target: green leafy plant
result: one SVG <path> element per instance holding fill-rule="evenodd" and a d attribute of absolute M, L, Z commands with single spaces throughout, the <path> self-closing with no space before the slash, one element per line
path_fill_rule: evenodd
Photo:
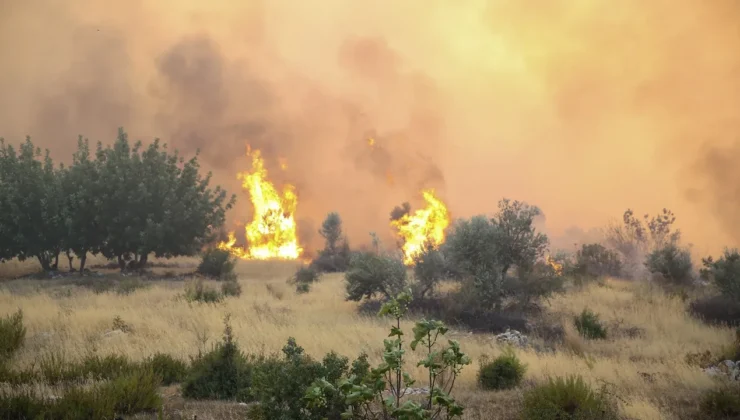
<path fill-rule="evenodd" d="M 348 241 L 343 232 L 341 216 L 337 213 L 333 212 L 328 214 L 321 227 L 319 233 L 325 240 L 325 247 L 320 251 L 318 256 L 311 262 L 310 267 L 318 272 L 326 272 L 330 273 L 337 272 L 343 272 L 347 270 L 350 260 L 350 250 Z"/>
<path fill-rule="evenodd" d="M 437 342 L 448 330 L 440 321 L 424 320 L 416 323 L 413 329 L 413 338 L 409 345 L 412 351 L 420 347 L 426 351 L 426 357 L 417 364 L 427 369 L 429 395 L 423 403 L 409 400 L 402 401 L 411 387 L 416 383 L 404 369 L 406 351 L 404 347 L 404 334 L 401 328 L 401 320 L 406 314 L 411 298 L 410 292 L 403 292 L 383 305 L 378 315 L 392 317 L 395 321 L 390 330 L 389 338 L 384 341 L 383 361 L 377 368 L 363 369 L 363 361 L 358 362 L 358 371 L 366 370 L 362 374 L 353 373 L 337 386 L 326 380 L 316 381 L 306 393 L 306 401 L 309 407 L 323 406 L 327 402 L 326 395 L 333 393 L 340 393 L 349 407 L 342 417 L 360 419 L 396 419 L 400 420 L 453 418 L 460 417 L 463 413 L 463 407 L 458 404 L 450 394 L 458 375 L 464 366 L 470 364 L 470 358 L 461 351 L 458 342 L 449 339 L 446 346 L 438 349 Z"/>
<path fill-rule="evenodd" d="M 158 353 L 151 356 L 144 361 L 143 365 L 148 368 L 157 376 L 161 379 L 163 385 L 169 385 L 182 382 L 188 373 L 188 366 L 184 361 L 177 359 L 168 354 Z"/>
<path fill-rule="evenodd" d="M 372 252 L 359 252 L 352 256 L 348 270 L 345 275 L 347 299 L 353 301 L 359 301 L 364 298 L 369 299 L 377 295 L 390 299 L 396 294 L 403 290 L 406 285 L 407 276 L 406 267 L 401 259 L 390 256 L 377 254 Z"/>
<path fill-rule="evenodd" d="M 721 257 L 715 261 L 711 256 L 702 260 L 704 268 L 700 270 L 702 278 L 712 281 L 723 295 L 735 301 L 740 301 L 740 252 L 736 249 L 726 249 Z"/>
<path fill-rule="evenodd" d="M 494 390 L 498 390 L 514 388 L 520 384 L 526 372 L 527 366 L 520 361 L 516 355 L 510 348 L 504 353 L 491 362 L 483 361 L 478 374 L 478 383 L 483 389 Z"/>
<path fill-rule="evenodd" d="M 310 284 L 306 283 L 299 283 L 297 284 L 296 285 L 296 293 L 298 294 L 302 294 L 309 293 L 310 291 Z"/>
<path fill-rule="evenodd" d="M 690 284 L 693 280 L 693 265 L 689 250 L 681 248 L 674 243 L 669 243 L 654 250 L 648 254 L 645 264 L 650 273 L 654 275 L 659 275 L 663 281 L 673 285 L 685 285 Z"/>
<path fill-rule="evenodd" d="M 597 243 L 591 244 L 583 244 L 580 249 L 576 252 L 574 264 L 570 269 L 568 274 L 581 278 L 594 279 L 605 276 L 618 277 L 622 272 L 622 264 L 617 252 L 609 249 Z"/>
<path fill-rule="evenodd" d="M 23 323 L 23 312 L 19 309 L 18 311 L 0 319 L 0 361 L 10 358 L 14 353 L 22 347 L 25 340 L 26 333 L 26 329 Z"/>
<path fill-rule="evenodd" d="M 438 283 L 443 280 L 447 268 L 443 254 L 438 247 L 429 242 L 424 244 L 418 253 L 413 255 L 414 271 L 414 278 L 416 286 L 416 290 L 415 297 L 422 299 L 428 295 L 433 293 Z"/>
<path fill-rule="evenodd" d="M 583 420 L 614 420 L 618 418 L 615 406 L 604 389 L 595 392 L 580 376 L 570 376 L 564 379 L 560 377 L 554 378 L 549 378 L 547 383 L 536 387 L 524 393 L 522 420 L 548 420 L 552 419 Z"/>
<path fill-rule="evenodd" d="M 582 337 L 590 339 L 605 339 L 607 336 L 607 329 L 602 325 L 598 315 L 587 308 L 582 311 L 580 315 L 574 318 L 574 323 L 576 328 Z"/>
<path fill-rule="evenodd" d="M 314 283 L 318 281 L 320 277 L 320 273 L 312 266 L 305 266 L 298 269 L 291 279 L 292 282 L 298 284 L 310 284 Z"/>
<path fill-rule="evenodd" d="M 202 252 L 201 261 L 196 271 L 200 274 L 219 280 L 234 280 L 235 278 L 234 270 L 236 265 L 236 260 L 227 250 L 223 250 L 216 248 L 210 248 Z"/>
<path fill-rule="evenodd" d="M 215 303 L 220 303 L 223 299 L 223 295 L 216 290 L 205 285 L 201 279 L 196 279 L 196 280 L 187 284 L 185 290 L 185 298 L 188 302 Z"/>
<path fill-rule="evenodd" d="M 224 281 L 221 285 L 221 291 L 223 296 L 239 297 L 242 292 L 242 288 L 240 284 L 237 280 L 233 279 L 234 280 L 230 280 Z"/>

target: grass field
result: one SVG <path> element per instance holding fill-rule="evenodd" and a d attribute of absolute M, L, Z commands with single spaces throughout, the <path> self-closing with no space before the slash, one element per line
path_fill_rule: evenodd
<path fill-rule="evenodd" d="M 156 268 L 155 272 L 173 278 L 148 281 L 146 286 L 126 295 L 98 293 L 74 283 L 72 278 L 44 280 L 9 278 L 34 271 L 34 264 L 13 262 L 0 265 L 0 274 L 6 278 L 0 285 L 0 317 L 22 308 L 28 332 L 25 346 L 13 363 L 27 367 L 45 353 L 58 350 L 71 359 L 94 351 L 101 354 L 120 353 L 139 360 L 155 352 L 168 353 L 184 360 L 221 339 L 224 315 L 230 314 L 235 336 L 243 350 L 254 353 L 279 351 L 289 337 L 293 337 L 310 354 L 318 358 L 332 350 L 351 358 L 366 350 L 376 362 L 387 333 L 388 321 L 357 313 L 357 303 L 344 301 L 343 275 L 327 275 L 307 294 L 297 295 L 286 280 L 295 270 L 296 264 L 272 262 L 240 262 L 237 271 L 243 290 L 241 297 L 228 299 L 218 304 L 191 304 L 180 298 L 187 281 L 177 275 L 192 271 L 197 261 L 181 259 L 171 266 Z M 518 355 L 528 366 L 524 387 L 543 381 L 550 375 L 580 374 L 595 386 L 605 386 L 620 398 L 620 410 L 626 419 L 670 419 L 689 418 L 700 394 L 715 385 L 712 378 L 685 361 L 687 353 L 720 350 L 732 344 L 735 331 L 705 325 L 689 316 L 682 301 L 648 285 L 617 280 L 608 281 L 573 289 L 548 301 L 540 321 L 563 325 L 566 335 L 555 351 L 517 350 Z M 495 356 L 502 352 L 490 335 L 472 334 L 455 329 L 450 333 L 475 362 L 463 371 L 456 394 L 467 407 L 466 419 L 515 419 L 522 391 L 484 392 L 476 388 L 477 361 L 483 356 Z M 237 405 L 222 403 L 186 402 L 179 398 L 176 388 L 163 389 L 169 418 L 190 418 L 198 412 L 198 419 L 237 418 L 242 415 Z M 599 314 L 610 332 L 608 340 L 583 340 L 574 329 L 572 319 L 586 307 Z M 119 317 L 132 329 L 126 333 L 111 333 L 114 317 Z M 124 282 L 130 280 L 110 271 L 108 275 Z M 411 320 L 404 326 L 410 330 Z"/>

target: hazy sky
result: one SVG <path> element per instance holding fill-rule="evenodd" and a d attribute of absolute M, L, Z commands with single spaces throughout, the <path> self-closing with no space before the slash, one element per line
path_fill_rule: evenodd
<path fill-rule="evenodd" d="M 545 211 L 547 231 L 554 236 L 603 225 L 630 206 L 639 214 L 672 208 L 686 237 L 700 254 L 740 242 L 740 98 L 740 5 L 734 0 L 465 0 L 195 1 L 0 0 L 0 136 L 17 143 L 28 133 L 60 159 L 69 159 L 78 134 L 105 142 L 113 141 L 118 126 L 125 126 L 133 138 L 148 141 L 157 136 L 188 155 L 201 148 L 204 167 L 214 171 L 217 181 L 238 192 L 237 171 L 249 168 L 245 145 L 263 149 L 273 179 L 297 184 L 300 197 L 298 213 L 305 242 L 315 241 L 318 223 L 328 211 L 339 210 L 354 242 L 364 242 L 370 230 L 388 234 L 388 211 L 403 200 L 418 204 L 421 187 L 436 186 L 455 217 L 491 212 L 503 196 L 535 203 Z M 242 194 L 231 221 L 245 220 L 250 207 Z M 368 148 L 366 139 L 374 135 L 378 148 Z M 287 170 L 281 172 L 278 158 L 287 160 Z"/>

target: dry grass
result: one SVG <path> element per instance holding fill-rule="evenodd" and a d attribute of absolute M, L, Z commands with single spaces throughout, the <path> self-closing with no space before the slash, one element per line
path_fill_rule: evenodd
<path fill-rule="evenodd" d="M 224 314 L 230 313 L 235 335 L 243 349 L 250 352 L 277 352 L 291 335 L 310 354 L 319 357 L 331 350 L 352 357 L 365 350 L 377 360 L 387 329 L 387 321 L 356 314 L 357 304 L 344 301 L 342 275 L 326 275 L 308 294 L 298 295 L 286 281 L 296 265 L 284 263 L 239 263 L 238 269 L 243 295 L 215 305 L 189 304 L 178 297 L 184 286 L 182 282 L 155 282 L 149 287 L 124 296 L 106 293 L 97 295 L 86 289 L 66 285 L 68 292 L 60 293 L 47 280 L 15 280 L 0 284 L 0 316 L 23 308 L 28 332 L 26 345 L 15 363 L 26 367 L 50 349 L 61 350 L 71 358 L 94 350 L 102 354 L 120 353 L 138 360 L 159 351 L 184 359 L 220 339 Z M 558 297 L 549 303 L 548 322 L 562 322 L 566 330 L 565 344 L 555 352 L 518 351 L 519 356 L 528 366 L 525 382 L 540 382 L 550 375 L 580 374 L 595 385 L 607 384 L 622 399 L 621 409 L 625 417 L 636 419 L 677 419 L 690 408 L 700 393 L 713 386 L 713 380 L 698 369 L 685 364 L 686 353 L 719 349 L 731 343 L 734 335 L 730 330 L 703 325 L 688 315 L 682 302 L 655 289 L 617 280 L 611 280 L 602 285 L 593 284 Z M 486 393 L 476 389 L 477 362 L 463 371 L 457 394 L 468 406 L 468 418 L 484 419 L 511 418 L 516 414 L 521 392 Z M 573 317 L 587 307 L 599 314 L 608 327 L 610 336 L 608 340 L 590 341 L 581 339 L 571 326 Z M 489 336 L 452 331 L 475 362 L 483 355 L 495 356 L 501 352 Z M 133 328 L 132 333 L 107 335 L 116 315 Z M 0 269 L 11 268 L 17 276 L 23 267 L 4 264 Z"/>

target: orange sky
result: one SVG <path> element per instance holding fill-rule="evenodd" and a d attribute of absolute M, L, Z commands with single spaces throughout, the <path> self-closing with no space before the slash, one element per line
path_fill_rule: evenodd
<path fill-rule="evenodd" d="M 298 212 L 305 242 L 315 241 L 319 220 L 332 209 L 342 213 L 353 242 L 366 242 L 368 230 L 388 234 L 387 215 L 393 206 L 409 199 L 418 204 L 420 187 L 437 186 L 455 217 L 492 212 L 502 196 L 534 202 L 545 211 L 547 231 L 555 238 L 574 226 L 587 230 L 619 217 L 628 206 L 640 214 L 669 207 L 698 253 L 714 252 L 725 244 L 740 245 L 740 167 L 733 162 L 740 157 L 740 9 L 735 1 L 539 0 L 452 0 L 194 1 L 0 0 L 0 135 L 17 143 L 27 133 L 61 159 L 67 159 L 79 133 L 109 143 L 121 124 L 137 139 L 159 137 L 188 154 L 201 148 L 205 167 L 213 170 L 218 181 L 236 192 L 240 186 L 235 173 L 248 167 L 246 144 L 262 149 L 276 180 L 296 183 L 300 197 Z M 231 219 L 245 219 L 250 206 L 243 198 Z M 376 136 L 379 152 L 367 148 L 367 135 Z M 280 172 L 278 158 L 287 159 L 289 169 Z M 393 172 L 394 186 L 387 185 L 387 172 Z"/>

